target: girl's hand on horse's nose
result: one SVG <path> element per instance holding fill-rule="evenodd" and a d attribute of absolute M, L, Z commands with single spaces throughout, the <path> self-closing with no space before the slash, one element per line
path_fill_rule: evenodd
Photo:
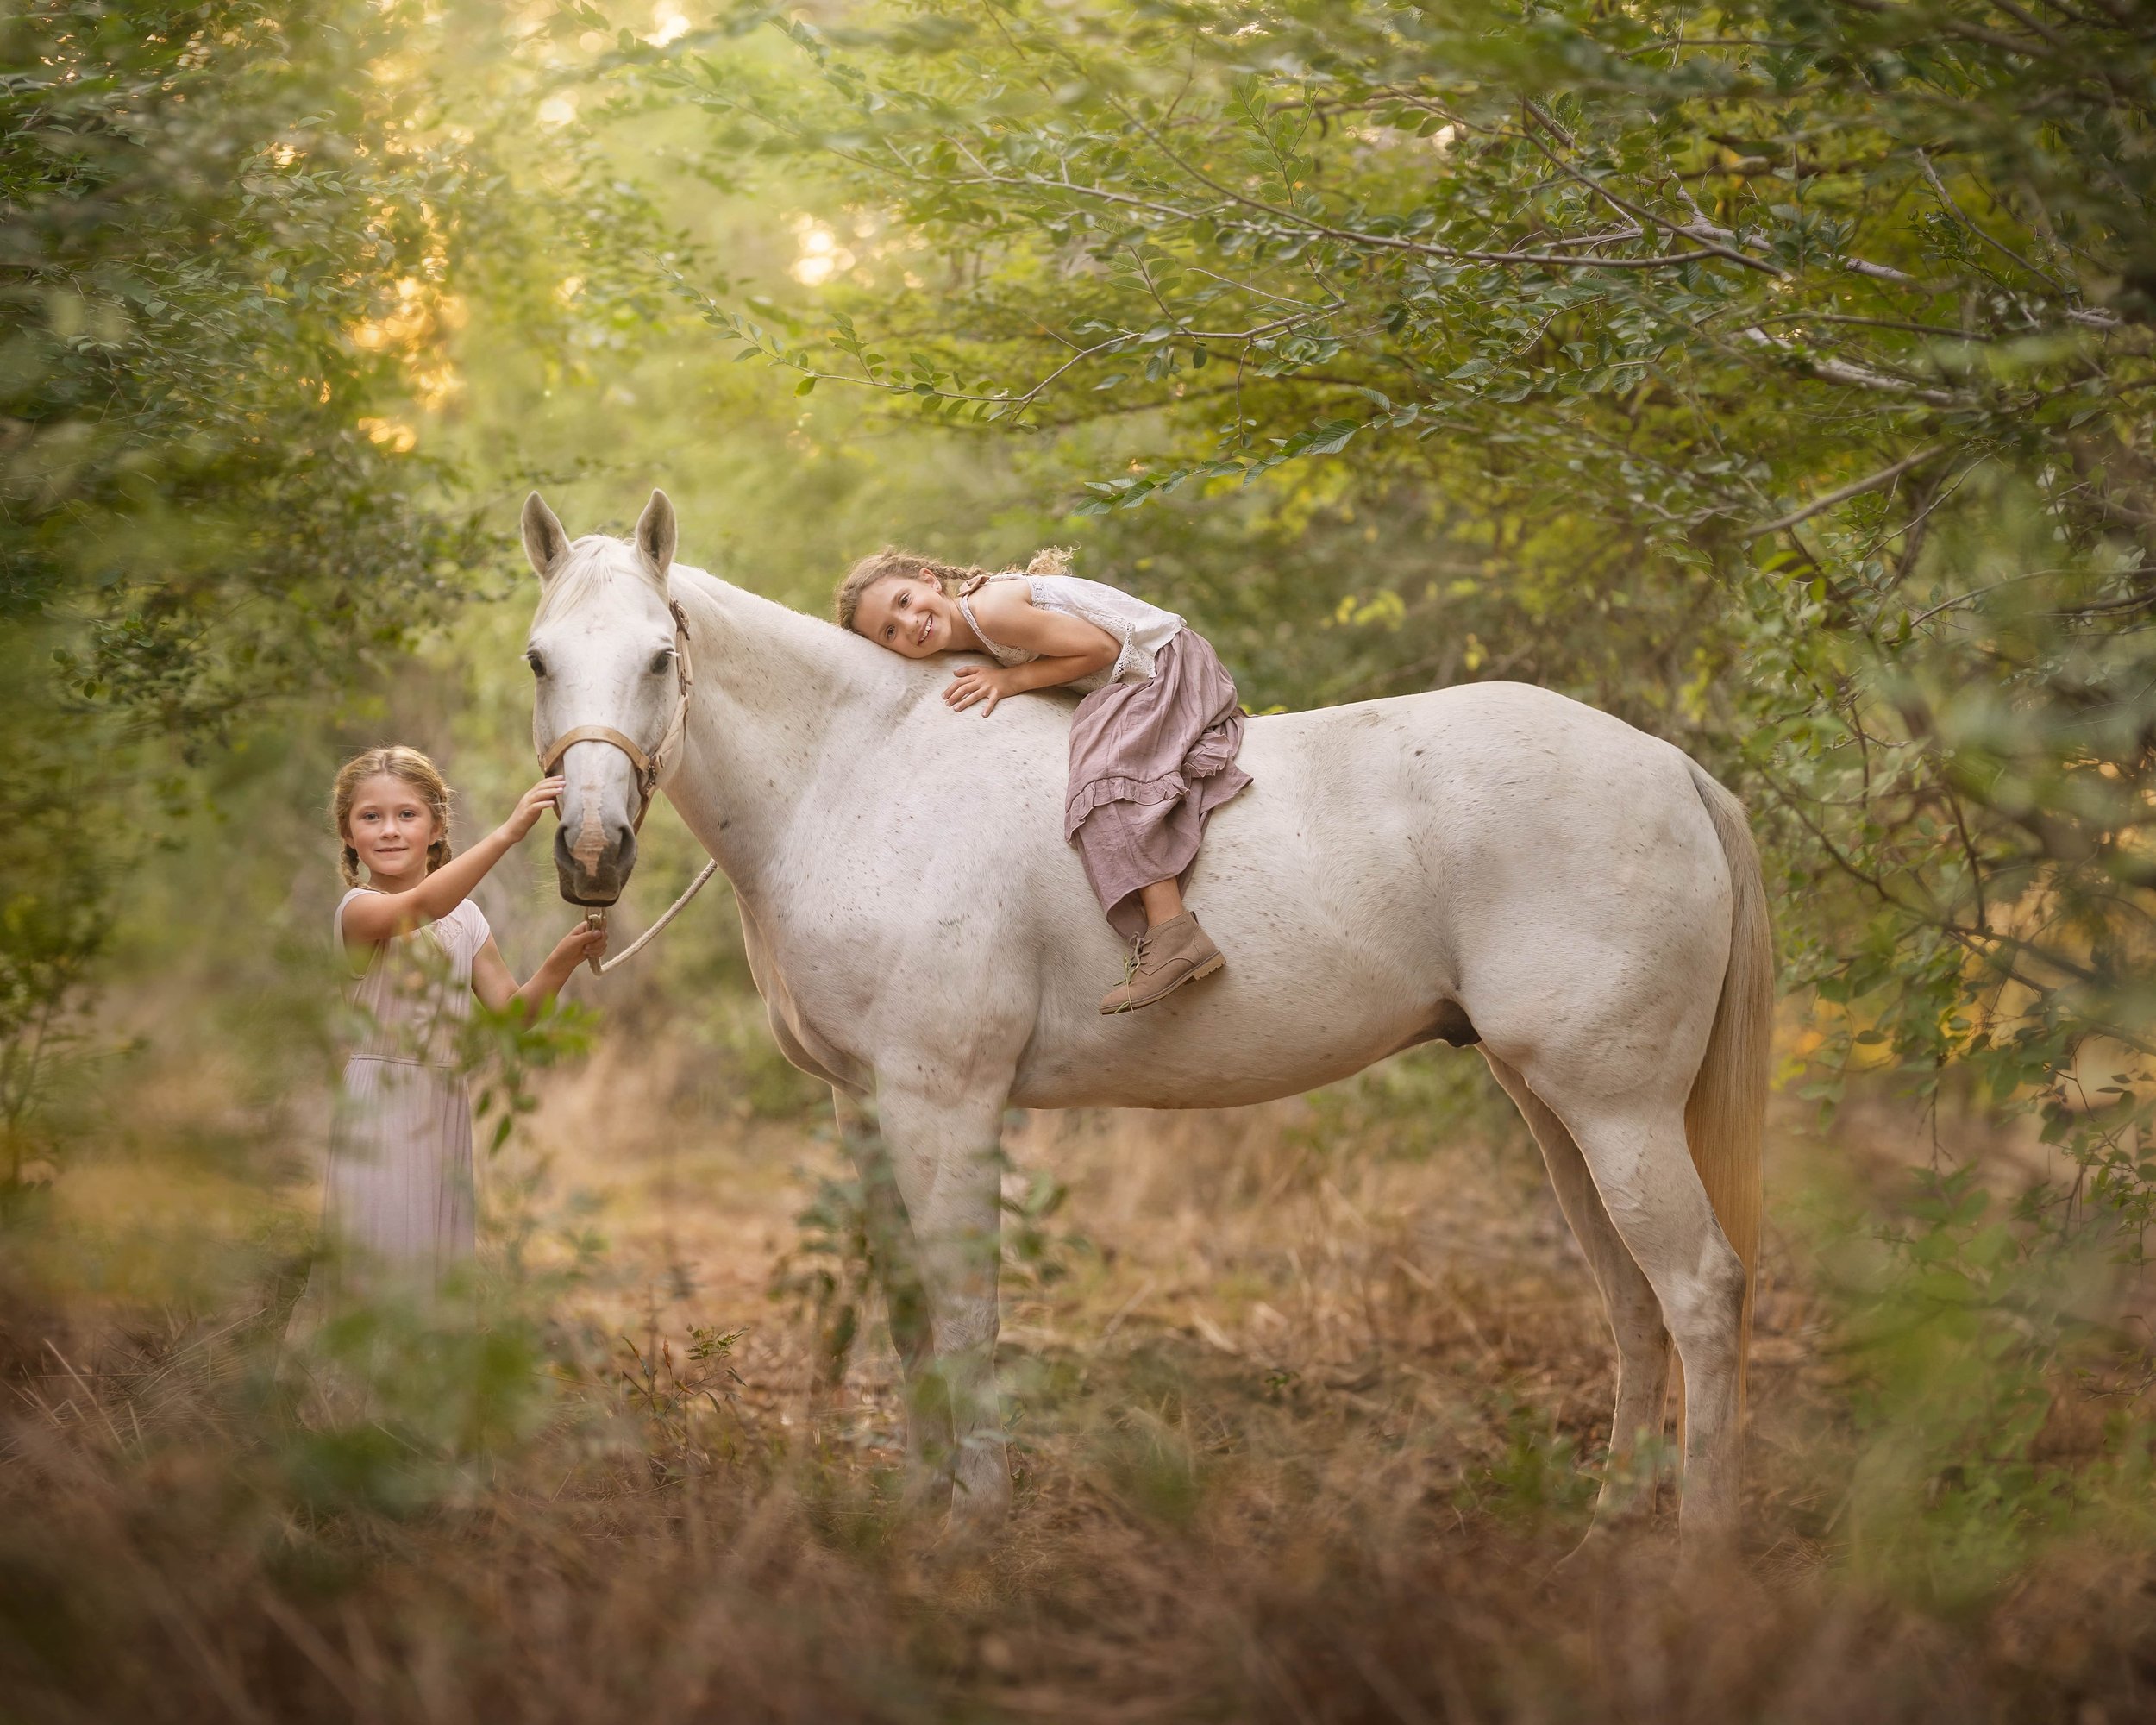
<path fill-rule="evenodd" d="M 505 826 L 511 841 L 517 843 L 528 835 L 543 811 L 555 807 L 567 781 L 559 775 L 542 779 L 523 795 Z"/>

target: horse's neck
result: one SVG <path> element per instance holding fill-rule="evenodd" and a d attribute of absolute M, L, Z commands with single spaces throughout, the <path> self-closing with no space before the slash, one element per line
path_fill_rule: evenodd
<path fill-rule="evenodd" d="M 683 764 L 669 785 L 669 794 L 744 899 L 755 900 L 824 762 L 850 756 L 887 727 L 890 708 L 905 695 L 904 662 L 875 651 L 856 653 L 833 627 L 692 569 L 675 568 L 670 587 L 689 618 L 694 684 Z"/>

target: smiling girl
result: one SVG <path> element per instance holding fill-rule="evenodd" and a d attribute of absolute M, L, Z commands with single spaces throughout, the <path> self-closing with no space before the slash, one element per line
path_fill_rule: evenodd
<path fill-rule="evenodd" d="M 1210 813 L 1252 782 L 1234 763 L 1244 729 L 1234 684 L 1209 643 L 1177 617 L 1112 586 L 1072 576 L 1067 553 L 1043 551 L 1025 573 L 955 568 L 906 552 L 887 551 L 858 562 L 838 587 L 836 605 L 839 624 L 909 659 L 956 651 L 985 653 L 997 662 L 959 666 L 943 698 L 956 711 L 979 704 L 985 717 L 1006 696 L 1060 686 L 1086 692 L 1073 717 L 1064 826 L 1112 926 L 1134 945 L 1125 978 L 1100 1000 L 1103 1014 L 1136 1010 L 1222 968 L 1223 957 L 1182 902 L 1181 893 Z"/>
<path fill-rule="evenodd" d="M 448 844 L 450 791 L 433 762 L 415 749 L 395 745 L 367 750 L 345 763 L 335 778 L 331 813 L 342 843 L 341 869 L 348 889 L 337 905 L 333 927 L 354 975 L 349 997 L 364 1026 L 344 1070 L 325 1186 L 324 1232 L 350 1260 L 342 1269 L 376 1270 L 424 1292 L 474 1250 L 471 1108 L 458 1061 L 458 1032 L 474 994 L 492 1009 L 542 1013 L 580 963 L 604 952 L 605 933 L 580 925 L 565 936 L 529 982 L 518 987 L 470 894 L 494 865 L 526 836 L 561 791 L 562 779 L 545 778 L 524 794 L 506 821 L 461 855 L 452 856 Z"/>

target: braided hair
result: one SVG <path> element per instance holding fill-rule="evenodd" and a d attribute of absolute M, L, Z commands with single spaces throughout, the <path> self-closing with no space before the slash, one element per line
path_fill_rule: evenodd
<path fill-rule="evenodd" d="M 349 839 L 348 819 L 357 790 L 367 779 L 388 775 L 410 787 L 430 811 L 436 834 L 428 846 L 426 857 L 429 874 L 449 861 L 450 790 L 438 768 L 424 753 L 404 745 L 387 745 L 363 751 L 341 766 L 334 780 L 331 808 L 333 825 L 341 844 L 340 871 L 347 885 L 355 887 L 364 884 L 358 854 Z"/>
<path fill-rule="evenodd" d="M 969 586 L 998 572 L 975 567 L 948 564 L 897 549 L 888 549 L 858 561 L 840 582 L 835 593 L 835 614 L 840 626 L 851 631 L 861 600 L 870 588 L 884 580 L 926 578 L 935 580 L 947 595 L 955 595 Z M 1029 574 L 1062 574 L 1070 573 L 1071 553 L 1060 548 L 1047 548 L 1036 554 L 1023 573 Z"/>

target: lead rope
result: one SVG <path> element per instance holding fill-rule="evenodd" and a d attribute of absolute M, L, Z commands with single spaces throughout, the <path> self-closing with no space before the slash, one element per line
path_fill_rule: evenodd
<path fill-rule="evenodd" d="M 668 599 L 674 626 L 678 697 L 674 712 L 656 749 L 647 757 L 625 737 L 605 727 L 581 727 L 560 737 L 541 756 L 542 769 L 550 773 L 573 740 L 605 741 L 621 750 L 638 769 L 641 803 L 631 830 L 639 832 L 656 793 L 667 760 L 683 738 L 693 684 L 686 618 L 678 600 Z M 586 963 L 596 977 L 631 958 L 662 931 L 708 882 L 718 869 L 717 859 L 711 859 L 673 905 L 624 950 L 602 963 L 595 957 Z M 603 907 L 587 912 L 585 925 L 598 932 L 605 928 L 608 912 Z"/>
<path fill-rule="evenodd" d="M 594 975 L 601 975 L 630 958 L 665 928 L 717 872 L 718 862 L 710 859 L 686 890 L 656 921 L 621 953 L 601 963 L 596 960 L 587 961 Z M 587 925 L 595 928 L 605 928 L 606 913 L 604 908 L 588 913 Z"/>

